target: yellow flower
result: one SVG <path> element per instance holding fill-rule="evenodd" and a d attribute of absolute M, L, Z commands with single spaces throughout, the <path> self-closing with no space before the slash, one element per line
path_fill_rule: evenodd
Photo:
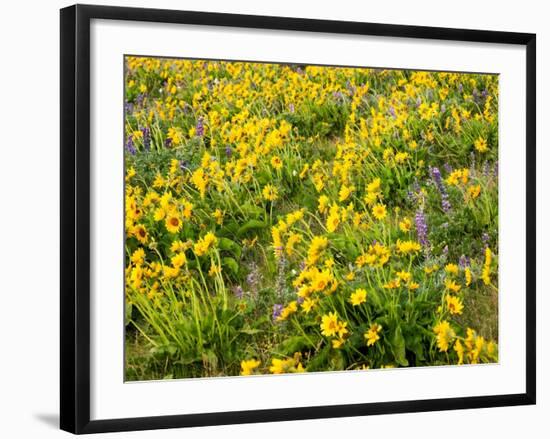
<path fill-rule="evenodd" d="M 454 330 L 451 327 L 448 321 L 441 321 L 435 326 L 433 330 L 436 335 L 437 346 L 438 346 L 440 352 L 447 352 L 450 342 L 455 336 Z"/>
<path fill-rule="evenodd" d="M 365 338 L 367 342 L 367 346 L 371 346 L 375 344 L 380 338 L 380 335 L 379 335 L 382 330 L 382 326 L 380 324 L 374 323 L 373 322 L 368 330 L 364 335 L 364 339 Z"/>
<path fill-rule="evenodd" d="M 216 222 L 218 225 L 222 225 L 223 223 L 223 219 L 224 215 L 222 211 L 218 208 L 214 211 L 213 216 L 215 218 Z"/>
<path fill-rule="evenodd" d="M 280 157 L 276 156 L 273 156 L 271 159 L 271 164 L 274 169 L 279 170 L 283 167 L 283 163 Z"/>
<path fill-rule="evenodd" d="M 218 274 L 221 273 L 221 268 L 219 265 L 215 264 L 212 263 L 210 268 L 208 274 L 210 277 L 214 277 Z"/>
<path fill-rule="evenodd" d="M 488 149 L 487 140 L 481 137 L 478 137 L 474 143 L 474 146 L 477 151 L 481 153 L 484 153 L 488 151 Z"/>
<path fill-rule="evenodd" d="M 340 190 L 339 193 L 339 201 L 341 202 L 347 200 L 351 194 L 352 194 L 355 189 L 355 187 L 353 186 L 342 185 Z"/>
<path fill-rule="evenodd" d="M 293 232 L 292 232 L 288 238 L 287 243 L 285 247 L 285 250 L 288 256 L 292 256 L 294 253 L 294 246 L 301 241 L 302 237 L 302 236 Z"/>
<path fill-rule="evenodd" d="M 333 207 L 331 207 L 329 216 L 327 218 L 327 224 L 326 222 L 327 231 L 331 233 L 335 232 L 337 228 L 340 223 L 340 219 L 338 206 L 333 204 Z M 333 209 L 334 206 L 337 208 Z"/>
<path fill-rule="evenodd" d="M 461 288 L 461 286 L 457 284 L 454 280 L 449 279 L 445 279 L 445 288 L 455 293 L 459 292 Z"/>
<path fill-rule="evenodd" d="M 367 295 L 367 291 L 364 289 L 356 289 L 351 295 L 350 299 L 350 303 L 354 306 L 356 306 L 360 305 L 365 302 L 366 302 Z"/>
<path fill-rule="evenodd" d="M 459 272 L 459 268 L 458 265 L 453 263 L 450 263 L 445 266 L 445 271 L 449 274 L 457 276 Z"/>
<path fill-rule="evenodd" d="M 466 286 L 469 286 L 471 284 L 472 280 L 472 275 L 471 271 L 469 267 L 466 267 L 464 271 L 465 277 L 465 282 Z"/>
<path fill-rule="evenodd" d="M 133 253 L 130 259 L 135 265 L 139 265 L 143 263 L 145 258 L 145 253 L 143 249 L 143 248 L 140 247 Z"/>
<path fill-rule="evenodd" d="M 187 259 L 185 253 L 181 252 L 180 252 L 171 258 L 171 262 L 174 268 L 182 268 L 180 267 L 187 263 Z"/>
<path fill-rule="evenodd" d="M 492 258 L 492 254 L 490 249 L 488 246 L 485 250 L 485 259 L 481 277 L 485 285 L 489 285 L 491 281 L 490 276 L 490 271 Z"/>
<path fill-rule="evenodd" d="M 263 198 L 268 201 L 274 201 L 278 199 L 278 192 L 277 188 L 270 184 L 268 184 L 263 188 L 262 192 Z"/>
<path fill-rule="evenodd" d="M 323 214 L 327 211 L 329 202 L 330 201 L 328 197 L 325 195 L 321 195 L 318 200 L 318 209 L 321 214 Z"/>
<path fill-rule="evenodd" d="M 464 347 L 459 339 L 455 342 L 454 349 L 456 351 L 458 358 L 458 363 L 459 365 L 463 364 L 464 360 Z"/>
<path fill-rule="evenodd" d="M 316 300 L 308 297 L 306 297 L 302 303 L 301 306 L 304 312 L 307 314 L 313 309 L 316 303 Z"/>
<path fill-rule="evenodd" d="M 241 361 L 241 375 L 246 376 L 251 375 L 254 370 L 255 369 L 260 366 L 260 361 L 253 359 L 249 359 L 251 360 L 245 360 Z"/>
<path fill-rule="evenodd" d="M 387 213 L 386 208 L 387 207 L 383 204 L 380 203 L 375 205 L 372 209 L 372 213 L 374 217 L 378 220 L 381 220 L 385 218 Z"/>
<path fill-rule="evenodd" d="M 412 222 L 409 218 L 405 218 L 400 222 L 399 223 L 399 227 L 402 232 L 406 232 L 405 233 L 410 231 L 412 226 Z"/>
<path fill-rule="evenodd" d="M 181 230 L 182 226 L 182 222 L 179 216 L 176 212 L 171 212 L 166 216 L 165 223 L 166 229 L 171 233 L 177 233 Z"/>
<path fill-rule="evenodd" d="M 212 232 L 208 232 L 203 238 L 200 238 L 198 242 L 194 246 L 194 251 L 197 256 L 201 256 L 207 253 L 212 246 L 216 244 L 217 240 L 216 236 Z"/>
<path fill-rule="evenodd" d="M 328 238 L 324 237 L 317 236 L 312 239 L 310 246 L 308 250 L 307 259 L 307 265 L 310 266 L 315 264 L 318 260 L 328 245 Z"/>
<path fill-rule="evenodd" d="M 481 190 L 481 186 L 479 185 L 473 185 L 468 188 L 468 193 L 471 199 L 475 199 L 478 197 L 479 197 Z"/>
<path fill-rule="evenodd" d="M 413 253 L 417 253 L 421 250 L 421 246 L 418 242 L 409 240 L 410 241 L 402 241 L 398 239 L 396 245 L 397 251 L 402 254 L 404 255 Z"/>
<path fill-rule="evenodd" d="M 336 335 L 340 327 L 340 323 L 339 323 L 337 314 L 333 312 L 328 312 L 330 313 L 322 316 L 322 322 L 320 326 L 321 328 L 321 333 L 326 336 L 331 337 Z"/>
<path fill-rule="evenodd" d="M 450 295 L 446 295 L 446 300 L 447 308 L 452 315 L 458 314 L 458 315 L 462 314 L 463 309 L 464 307 L 461 301 L 458 297 Z"/>
<path fill-rule="evenodd" d="M 145 227 L 146 226 L 141 225 L 137 225 L 133 227 L 131 234 L 143 244 L 147 243 L 148 235 L 147 231 Z"/>

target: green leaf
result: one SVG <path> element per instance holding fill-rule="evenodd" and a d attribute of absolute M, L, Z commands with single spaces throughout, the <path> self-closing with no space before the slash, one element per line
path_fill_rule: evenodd
<path fill-rule="evenodd" d="M 221 250 L 226 251 L 230 251 L 236 255 L 238 257 L 240 257 L 242 252 L 241 248 L 237 243 L 230 239 L 229 238 L 221 237 L 218 242 L 218 248 Z"/>
<path fill-rule="evenodd" d="M 390 343 L 391 341 L 392 352 L 397 363 L 402 366 L 408 366 L 408 362 L 406 358 L 405 340 L 402 333 L 401 327 L 397 326 L 391 338 Z"/>
<path fill-rule="evenodd" d="M 237 233 L 237 237 L 241 237 L 242 236 L 251 230 L 260 229 L 267 227 L 267 225 L 265 222 L 253 219 L 251 219 L 238 229 Z"/>
<path fill-rule="evenodd" d="M 239 266 L 235 259 L 229 257 L 225 257 L 221 260 L 223 268 L 224 267 L 225 267 L 229 268 L 232 273 L 236 275 L 238 274 L 239 270 Z"/>

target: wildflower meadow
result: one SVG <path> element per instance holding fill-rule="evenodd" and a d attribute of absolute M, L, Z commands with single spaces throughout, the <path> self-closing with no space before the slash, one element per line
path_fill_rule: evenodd
<path fill-rule="evenodd" d="M 125 57 L 125 375 L 127 380 L 140 380 L 356 370 L 386 368 L 493 363 L 498 361 L 498 75 L 345 67 L 134 57 Z"/>

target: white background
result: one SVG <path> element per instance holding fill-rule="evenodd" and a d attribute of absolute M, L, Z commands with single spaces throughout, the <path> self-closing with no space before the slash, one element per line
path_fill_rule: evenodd
<path fill-rule="evenodd" d="M 92 24 L 91 38 L 92 154 L 92 309 L 92 393 L 91 418 L 97 419 L 310 406 L 519 393 L 525 392 L 525 261 L 525 235 L 516 231 L 525 229 L 525 47 L 503 45 L 447 43 L 406 39 L 319 35 L 308 33 L 215 28 L 141 23 L 128 23 L 98 20 Z M 123 233 L 112 224 L 123 224 L 123 185 L 115 183 L 123 181 L 123 148 L 116 148 L 123 137 L 122 62 L 124 53 L 249 60 L 379 66 L 403 68 L 485 72 L 499 72 L 499 199 L 499 322 L 499 364 L 458 367 L 393 369 L 353 373 L 334 373 L 193 380 L 124 384 L 123 379 L 123 300 Z"/>
<path fill-rule="evenodd" d="M 1 296 L 0 333 L 1 347 L 0 376 L 3 380 L 0 389 L 0 433 L 5 437 L 60 437 L 66 434 L 57 431 L 58 393 L 58 331 L 59 241 L 58 74 L 58 8 L 69 3 L 57 1 L 43 2 L 26 1 L 3 7 L 0 26 L 3 57 L 0 70 L 1 123 L 0 136 L 0 185 L 2 246 L 0 252 Z M 267 2 L 223 1 L 203 0 L 199 2 L 153 1 L 113 2 L 103 0 L 102 4 L 110 4 L 318 18 L 534 32 L 538 33 L 538 205 L 538 271 L 542 274 L 549 262 L 542 250 L 550 244 L 548 234 L 541 225 L 549 220 L 543 201 L 548 195 L 550 176 L 542 176 L 550 164 L 547 152 L 543 149 L 546 133 L 542 121 L 548 118 L 545 102 L 550 102 L 550 89 L 542 82 L 547 73 L 547 46 L 550 36 L 544 2 L 534 0 L 510 3 L 491 1 L 482 2 L 465 0 L 444 5 L 439 1 L 414 2 L 397 0 L 390 2 L 329 1 L 301 2 L 280 0 Z M 423 438 L 438 437 L 515 437 L 525 435 L 542 438 L 550 430 L 544 416 L 550 410 L 549 385 L 541 373 L 548 358 L 548 325 L 543 316 L 546 304 L 543 296 L 548 282 L 539 275 L 538 288 L 539 405 L 532 407 L 522 407 L 280 423 L 118 434 L 108 437 L 180 437 L 183 433 L 192 438 L 237 437 L 271 437 L 313 435 L 317 437 L 354 436 Z"/>

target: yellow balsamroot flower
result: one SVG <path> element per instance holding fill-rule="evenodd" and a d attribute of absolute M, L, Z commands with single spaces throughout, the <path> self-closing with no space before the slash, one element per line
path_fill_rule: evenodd
<path fill-rule="evenodd" d="M 348 199 L 351 194 L 355 191 L 355 187 L 353 186 L 342 185 L 339 192 L 339 201 L 342 202 Z"/>
<path fill-rule="evenodd" d="M 386 206 L 380 203 L 375 205 L 372 209 L 372 213 L 375 218 L 380 221 L 381 220 L 385 218 L 387 214 Z"/>
<path fill-rule="evenodd" d="M 464 307 L 460 298 L 448 294 L 445 299 L 446 299 L 447 308 L 450 313 L 450 314 L 454 315 L 458 314 L 458 315 L 462 314 L 463 310 Z"/>
<path fill-rule="evenodd" d="M 479 185 L 473 185 L 468 188 L 468 194 L 471 200 L 478 198 L 480 194 L 481 190 L 481 186 Z"/>
<path fill-rule="evenodd" d="M 274 201 L 278 199 L 278 192 L 277 188 L 270 184 L 268 184 L 263 188 L 262 193 L 262 195 L 265 200 L 270 201 Z"/>
<path fill-rule="evenodd" d="M 275 226 L 273 226 L 271 230 L 272 240 L 274 252 L 274 254 L 276 258 L 280 258 L 282 255 L 283 244 L 282 242 L 281 233 L 279 227 Z"/>
<path fill-rule="evenodd" d="M 206 193 L 208 181 L 208 177 L 202 168 L 198 168 L 198 169 L 194 171 L 191 177 L 191 181 L 195 187 L 199 192 L 202 200 L 204 198 Z"/>
<path fill-rule="evenodd" d="M 488 246 L 485 250 L 485 259 L 481 277 L 483 282 L 485 285 L 489 285 L 491 281 L 490 276 L 490 271 L 492 259 L 492 255 L 491 251 L 489 247 Z"/>
<path fill-rule="evenodd" d="M 412 279 L 412 275 L 410 272 L 402 270 L 402 271 L 396 273 L 397 278 L 402 281 L 404 282 L 408 282 Z"/>
<path fill-rule="evenodd" d="M 338 319 L 338 315 L 334 312 L 328 312 L 330 313 L 322 316 L 322 322 L 320 326 L 322 334 L 328 337 L 335 336 L 338 332 L 340 328 L 340 323 Z"/>
<path fill-rule="evenodd" d="M 171 212 L 166 215 L 165 222 L 166 229 L 171 233 L 177 233 L 181 230 L 182 226 L 182 222 L 179 216 L 176 212 Z"/>
<path fill-rule="evenodd" d="M 283 163 L 280 157 L 276 156 L 273 156 L 271 159 L 271 164 L 274 169 L 279 170 L 283 167 Z"/>
<path fill-rule="evenodd" d="M 478 152 L 483 153 L 487 152 L 489 148 L 488 147 L 487 140 L 481 137 L 477 137 L 479 138 L 475 140 L 474 145 L 475 148 Z"/>
<path fill-rule="evenodd" d="M 371 193 L 372 192 L 377 192 L 381 189 L 380 188 L 382 181 L 380 178 L 375 178 L 372 182 L 367 185 L 367 192 Z"/>
<path fill-rule="evenodd" d="M 337 204 L 333 204 L 330 209 L 328 218 L 327 219 L 326 225 L 328 232 L 332 233 L 335 232 L 338 227 L 340 223 L 340 213 L 339 215 L 340 210 L 338 205 Z"/>
<path fill-rule="evenodd" d="M 466 286 L 469 286 L 471 284 L 472 280 L 472 275 L 471 271 L 469 267 L 466 267 L 464 271 L 465 278 L 465 282 Z"/>
<path fill-rule="evenodd" d="M 198 242 L 194 246 L 193 252 L 198 256 L 201 256 L 207 253 L 211 247 L 217 243 L 217 238 L 212 232 L 208 232 L 203 238 L 200 238 Z"/>
<path fill-rule="evenodd" d="M 288 256 L 292 256 L 293 255 L 295 251 L 294 246 L 301 241 L 302 237 L 302 236 L 293 232 L 292 232 L 288 238 L 285 248 L 285 250 Z"/>
<path fill-rule="evenodd" d="M 436 335 L 436 341 L 440 352 L 448 352 L 449 344 L 455 336 L 455 332 L 451 327 L 448 321 L 441 321 L 432 329 Z"/>
<path fill-rule="evenodd" d="M 172 266 L 176 268 L 180 268 L 187 263 L 187 259 L 185 253 L 181 252 L 179 253 L 178 253 L 174 256 L 171 259 Z"/>
<path fill-rule="evenodd" d="M 382 327 L 380 324 L 374 323 L 370 325 L 370 327 L 367 332 L 364 333 L 364 338 L 365 338 L 367 342 L 367 346 L 371 346 L 375 344 L 381 337 L 380 336 L 380 332 L 382 331 Z"/>
<path fill-rule="evenodd" d="M 327 211 L 329 202 L 330 202 L 329 198 L 325 195 L 321 195 L 318 200 L 318 209 L 321 214 L 323 214 Z"/>
<path fill-rule="evenodd" d="M 464 347 L 461 342 L 461 341 L 457 339 L 455 343 L 453 348 L 457 354 L 458 360 L 458 365 L 460 365 L 464 363 Z"/>
<path fill-rule="evenodd" d="M 214 211 L 213 216 L 215 218 L 216 222 L 218 225 L 222 225 L 223 223 L 224 213 L 218 208 Z"/>
<path fill-rule="evenodd" d="M 215 264 L 212 263 L 210 268 L 208 274 L 210 277 L 214 277 L 220 273 L 221 273 L 221 268 L 219 265 Z"/>
<path fill-rule="evenodd" d="M 408 218 L 404 218 L 403 220 L 399 222 L 399 227 L 402 232 L 406 232 L 405 233 L 410 231 L 412 227 L 412 221 Z"/>
<path fill-rule="evenodd" d="M 306 314 L 308 314 L 315 306 L 317 302 L 315 299 L 312 299 L 308 297 L 306 297 L 303 302 L 302 301 L 301 307 Z"/>
<path fill-rule="evenodd" d="M 396 248 L 398 252 L 399 253 L 403 255 L 415 253 L 417 253 L 421 250 L 421 246 L 419 242 L 409 240 L 407 241 L 402 241 L 398 239 L 396 243 Z"/>
<path fill-rule="evenodd" d="M 309 266 L 313 265 L 317 262 L 324 251 L 328 245 L 328 239 L 325 237 L 317 236 L 312 239 L 307 255 L 307 259 L 306 264 Z"/>
<path fill-rule="evenodd" d="M 459 269 L 458 265 L 453 263 L 450 263 L 445 266 L 445 272 L 452 275 L 458 275 L 459 271 Z"/>
<path fill-rule="evenodd" d="M 251 359 L 249 360 L 245 360 L 241 361 L 241 373 L 239 373 L 243 376 L 247 376 L 252 374 L 254 370 L 260 366 L 260 361 L 255 359 Z"/>
<path fill-rule="evenodd" d="M 457 284 L 454 280 L 449 279 L 445 279 L 445 285 L 446 289 L 455 293 L 457 293 L 460 291 L 461 287 L 461 286 Z"/>
<path fill-rule="evenodd" d="M 135 237 L 140 243 L 144 244 L 147 242 L 148 238 L 148 234 L 146 229 L 144 225 L 139 224 L 135 226 L 134 226 L 131 232 L 131 235 Z"/>
<path fill-rule="evenodd" d="M 133 253 L 130 259 L 132 263 L 136 264 L 134 265 L 139 265 L 143 263 L 145 259 L 145 254 L 144 249 L 140 247 Z"/>
<path fill-rule="evenodd" d="M 406 152 L 400 152 L 395 155 L 395 161 L 397 164 L 401 164 L 408 160 L 410 158 L 410 154 Z"/>
<path fill-rule="evenodd" d="M 350 299 L 350 303 L 354 306 L 358 306 L 366 302 L 367 295 L 367 291 L 364 289 L 357 289 L 351 294 Z"/>
<path fill-rule="evenodd" d="M 296 313 L 298 308 L 297 301 L 291 301 L 287 306 L 283 308 L 280 315 L 277 318 L 278 321 L 283 321 L 287 319 L 293 314 Z"/>

